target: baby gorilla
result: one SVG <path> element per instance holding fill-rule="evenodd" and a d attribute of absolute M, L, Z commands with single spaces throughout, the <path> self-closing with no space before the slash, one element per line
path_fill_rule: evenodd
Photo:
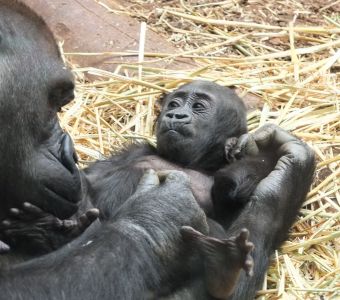
<path fill-rule="evenodd" d="M 249 276 L 252 272 L 253 261 L 249 254 L 254 245 L 247 240 L 248 234 L 246 229 L 236 237 L 227 237 L 222 226 L 213 220 L 217 219 L 223 226 L 236 215 L 251 195 L 260 180 L 269 174 L 276 162 L 273 158 L 265 153 L 256 153 L 257 157 L 242 157 L 235 146 L 238 137 L 247 132 L 246 121 L 246 110 L 242 101 L 232 90 L 208 81 L 194 81 L 164 96 L 161 101 L 162 109 L 157 121 L 157 148 L 144 144 L 133 145 L 107 160 L 97 162 L 85 170 L 88 183 L 88 199 L 101 211 L 103 219 L 112 219 L 119 208 L 134 191 L 143 173 L 149 168 L 157 171 L 172 170 L 182 170 L 189 175 L 194 196 L 209 218 L 209 237 L 187 227 L 182 228 L 182 234 L 190 249 L 197 248 L 203 264 L 197 260 L 192 265 L 203 270 L 208 293 L 215 298 L 223 299 L 229 296 L 237 280 L 240 268 L 244 268 Z M 15 229 L 9 225 L 7 229 L 8 234 Z M 31 213 L 24 207 L 23 216 Z M 44 230 L 47 236 L 49 228 L 45 225 Z M 14 220 L 7 220 L 10 224 Z M 39 218 L 38 213 L 34 218 Z M 191 272 L 199 274 L 203 272 Z"/>

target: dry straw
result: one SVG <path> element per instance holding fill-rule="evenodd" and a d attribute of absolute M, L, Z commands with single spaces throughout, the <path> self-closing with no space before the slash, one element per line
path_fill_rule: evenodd
<path fill-rule="evenodd" d="M 339 299 L 340 283 L 340 179 L 340 103 L 339 99 L 340 41 L 339 15 L 331 14 L 332 2 L 325 1 L 318 26 L 297 25 L 294 19 L 284 25 L 277 25 L 275 19 L 279 14 L 267 0 L 268 11 L 258 3 L 258 16 L 267 13 L 270 24 L 266 25 L 255 18 L 251 21 L 229 21 L 225 14 L 237 12 L 245 20 L 249 17 L 242 1 L 222 1 L 218 5 L 200 2 L 196 5 L 183 1 L 174 1 L 172 7 L 150 10 L 137 1 L 127 9 L 117 10 L 145 20 L 156 16 L 148 26 L 167 36 L 171 41 L 181 46 L 182 50 L 177 53 L 147 53 L 141 46 L 139 51 L 126 53 L 66 54 L 66 59 L 75 55 L 104 55 L 112 57 L 113 62 L 117 56 L 139 57 L 140 63 L 117 65 L 115 73 L 92 68 L 73 69 L 78 81 L 76 100 L 67 107 L 60 116 L 63 127 L 72 135 L 82 164 L 104 157 L 121 148 L 124 143 L 139 140 L 145 140 L 154 144 L 153 127 L 156 114 L 155 102 L 162 93 L 169 91 L 186 82 L 199 78 L 210 80 L 226 86 L 235 85 L 245 99 L 258 101 L 257 107 L 248 113 L 249 130 L 253 131 L 266 122 L 276 123 L 302 139 L 315 150 L 318 163 L 314 184 L 305 202 L 300 215 L 290 234 L 289 239 L 276 253 L 268 270 L 263 288 L 258 294 L 259 299 Z M 155 68 L 155 62 L 173 63 L 184 59 L 192 60 L 191 69 L 181 68 L 181 64 Z M 296 1 L 275 1 L 276 5 L 285 4 L 286 9 L 306 13 Z M 97 76 L 97 80 L 89 83 L 83 78 L 86 72 Z M 151 61 L 142 62 L 143 57 Z"/>

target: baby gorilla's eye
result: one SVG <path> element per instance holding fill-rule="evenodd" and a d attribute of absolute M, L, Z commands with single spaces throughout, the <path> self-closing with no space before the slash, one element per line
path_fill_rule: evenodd
<path fill-rule="evenodd" d="M 171 101 L 170 103 L 169 101 L 168 108 L 174 108 L 179 107 L 179 104 L 175 101 Z"/>
<path fill-rule="evenodd" d="M 197 102 L 193 104 L 192 107 L 194 109 L 204 109 L 205 108 L 204 104 L 200 103 L 201 102 Z"/>

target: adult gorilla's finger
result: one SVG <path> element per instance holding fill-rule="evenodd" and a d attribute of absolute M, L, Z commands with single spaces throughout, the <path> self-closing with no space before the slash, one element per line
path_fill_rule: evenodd
<path fill-rule="evenodd" d="M 181 184 L 183 186 L 190 186 L 190 183 L 188 175 L 186 175 L 183 171 L 171 170 L 167 175 L 164 181 L 164 185 L 172 184 L 177 183 Z"/>
<path fill-rule="evenodd" d="M 297 141 L 299 140 L 288 132 L 277 126 L 273 124 L 266 124 L 257 130 L 253 135 L 253 137 L 257 145 L 260 149 L 265 149 L 269 147 L 272 149 L 274 148 L 275 149 L 280 146 L 291 141 Z"/>
<path fill-rule="evenodd" d="M 260 152 L 259 151 L 258 147 L 252 134 L 245 134 L 241 135 L 235 147 L 231 150 L 231 155 L 237 158 L 240 156 L 247 155 L 256 155 Z"/>
<path fill-rule="evenodd" d="M 142 193 L 146 192 L 155 187 L 159 186 L 160 183 L 159 178 L 155 171 L 151 169 L 148 169 L 141 178 L 136 190 L 136 193 Z"/>

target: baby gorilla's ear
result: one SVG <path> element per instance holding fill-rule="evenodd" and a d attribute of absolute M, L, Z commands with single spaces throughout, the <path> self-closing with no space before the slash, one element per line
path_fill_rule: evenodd
<path fill-rule="evenodd" d="M 153 132 L 155 132 L 157 123 L 163 107 L 167 93 L 162 93 L 159 97 L 155 102 L 154 106 L 154 110 L 156 118 L 154 124 L 153 128 Z"/>
<path fill-rule="evenodd" d="M 159 97 L 155 102 L 155 112 L 157 116 L 159 115 L 161 111 L 165 101 L 165 99 L 167 95 L 167 93 L 162 93 Z"/>
<path fill-rule="evenodd" d="M 74 89 L 75 87 L 73 78 L 66 73 L 66 72 L 65 76 L 60 76 L 59 78 L 55 78 L 51 84 L 50 83 L 48 98 L 49 96 L 49 101 L 51 105 L 51 106 L 56 107 L 59 111 L 63 106 L 67 104 L 74 99 L 75 95 L 74 94 Z"/>

